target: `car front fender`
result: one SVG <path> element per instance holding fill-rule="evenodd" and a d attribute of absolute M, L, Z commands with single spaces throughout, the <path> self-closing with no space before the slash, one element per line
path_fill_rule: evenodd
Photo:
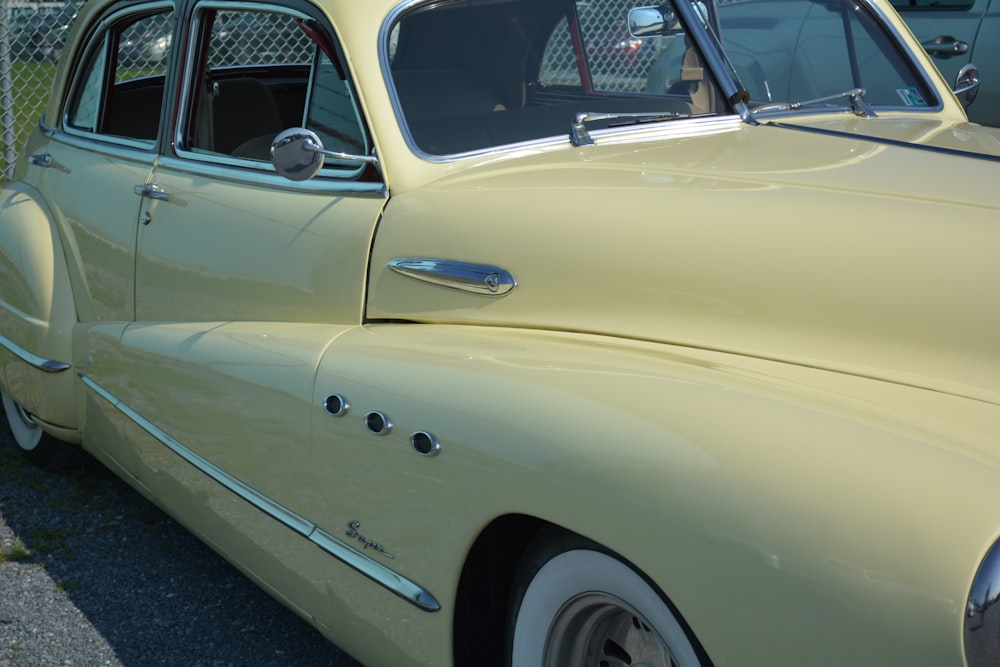
<path fill-rule="evenodd" d="M 780 633 L 787 665 L 863 664 L 962 665 L 961 630 L 966 598 L 977 566 L 999 532 L 1000 460 L 990 442 L 1000 421 L 998 406 L 955 396 L 854 376 L 730 354 L 588 335 L 493 328 L 386 324 L 357 329 L 335 340 L 320 365 L 315 402 L 316 472 L 328 490 L 316 512 L 320 526 L 339 536 L 351 525 L 394 557 L 384 562 L 443 601 L 453 600 L 464 557 L 479 530 L 500 515 L 530 515 L 588 537 L 621 555 L 656 583 L 678 608 L 716 664 L 773 664 L 773 642 Z M 429 435 L 439 446 L 430 454 L 419 434 Z"/>

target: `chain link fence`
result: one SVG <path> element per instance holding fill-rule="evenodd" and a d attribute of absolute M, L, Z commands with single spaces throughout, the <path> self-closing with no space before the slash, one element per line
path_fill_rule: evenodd
<path fill-rule="evenodd" d="M 588 64 L 595 88 L 605 92 L 643 92 L 646 82 L 645 73 L 656 59 L 657 51 L 652 40 L 636 39 L 629 34 L 627 23 L 629 9 L 645 4 L 640 0 L 601 0 L 594 2 L 582 1 L 577 4 L 581 35 L 584 40 Z M 539 77 L 540 84 L 551 85 L 581 86 L 581 78 L 567 18 L 563 18 L 554 32 L 546 48 Z"/>
<path fill-rule="evenodd" d="M 10 178 L 18 153 L 32 127 L 38 122 L 48 98 L 56 67 L 71 23 L 81 2 L 24 2 L 16 0 L 0 0 L 0 112 L 2 119 L 4 152 L 0 157 L 0 181 Z M 306 62 L 311 58 L 313 43 L 289 16 L 251 11 L 220 11 L 215 17 L 212 29 L 210 67 L 248 65 L 259 63 Z M 136 22 L 122 32 L 119 43 L 117 79 L 123 79 L 164 73 L 174 27 L 172 13 L 164 12 Z"/>
<path fill-rule="evenodd" d="M 57 2 L 0 0 L 0 122 L 3 128 L 2 143 L 5 149 L 0 157 L 0 179 L 9 178 L 18 152 L 30 129 L 38 120 L 42 114 L 65 39 L 80 2 Z"/>

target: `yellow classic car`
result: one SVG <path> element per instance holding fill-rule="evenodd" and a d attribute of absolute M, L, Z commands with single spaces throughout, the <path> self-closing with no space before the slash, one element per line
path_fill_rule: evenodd
<path fill-rule="evenodd" d="M 974 75 L 953 91 L 887 0 L 515 0 L 89 0 L 73 25 L 45 113 L 0 195 L 0 389 L 16 443 L 40 467 L 62 467 L 88 451 L 364 665 L 394 667 L 861 666 L 996 667 L 1000 652 L 1000 131 L 969 123 L 962 105 L 976 92 Z M 135 47 L 151 34 L 164 51 L 146 61 Z"/>

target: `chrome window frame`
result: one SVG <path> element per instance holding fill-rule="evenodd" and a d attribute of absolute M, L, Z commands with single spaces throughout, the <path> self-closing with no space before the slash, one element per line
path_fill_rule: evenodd
<path fill-rule="evenodd" d="M 399 129 L 410 151 L 417 157 L 427 162 L 438 164 L 446 164 L 465 159 L 502 154 L 572 148 L 571 134 L 572 118 L 567 118 L 566 133 L 457 153 L 440 154 L 428 153 L 418 146 L 407 124 L 398 93 L 391 75 L 390 39 L 393 29 L 402 15 L 421 5 L 432 4 L 435 0 L 405 0 L 392 8 L 380 25 L 378 50 L 380 69 Z M 589 133 L 598 145 L 608 139 L 623 143 L 656 139 L 695 136 L 727 130 L 734 122 L 742 122 L 739 113 L 675 119 L 651 125 L 601 129 L 594 130 Z"/>
<path fill-rule="evenodd" d="M 200 76 L 194 70 L 199 44 L 197 37 L 202 28 L 204 10 L 237 11 L 279 14 L 305 20 L 315 20 L 315 17 L 286 5 L 270 3 L 254 3 L 242 1 L 205 0 L 191 4 L 189 8 L 191 19 L 187 27 L 187 37 L 180 80 L 180 91 L 171 141 L 175 155 L 161 160 L 162 165 L 170 165 L 189 173 L 235 181 L 249 182 L 297 190 L 333 191 L 351 193 L 371 193 L 386 192 L 383 182 L 361 182 L 350 184 L 365 172 L 367 164 L 349 168 L 325 166 L 312 180 L 294 183 L 278 175 L 274 166 L 270 162 L 189 149 L 184 144 L 184 137 L 193 87 Z M 351 84 L 352 96 L 357 118 L 367 144 L 374 144 L 361 112 Z M 316 56 L 309 64 L 310 70 L 306 103 L 308 109 L 316 67 Z M 316 51 L 322 50 L 316 44 Z"/>
<path fill-rule="evenodd" d="M 119 146 L 139 150 L 145 153 L 156 153 L 164 130 L 163 123 L 158 124 L 157 137 L 151 140 L 145 140 L 87 131 L 69 125 L 70 107 L 82 86 L 86 85 L 86 78 L 84 72 L 98 46 L 106 49 L 109 29 L 124 17 L 160 13 L 155 10 L 169 9 L 174 15 L 176 33 L 181 0 L 154 0 L 151 2 L 127 7 L 113 12 L 100 19 L 82 40 L 83 46 L 76 51 L 84 56 L 74 60 L 72 75 L 69 79 L 60 103 L 60 118 L 58 131 L 70 136 L 111 146 Z M 170 74 L 172 63 L 169 59 L 176 56 L 173 51 L 167 60 L 163 101 L 168 98 Z M 110 92 L 105 89 L 100 92 L 103 100 Z M 161 101 L 160 118 L 163 119 L 163 109 Z"/>

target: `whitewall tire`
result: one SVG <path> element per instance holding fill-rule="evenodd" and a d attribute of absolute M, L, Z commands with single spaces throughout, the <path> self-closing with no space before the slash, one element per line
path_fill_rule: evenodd
<path fill-rule="evenodd" d="M 512 611 L 512 634 L 508 644 L 509 667 L 698 667 L 703 664 L 684 627 L 658 592 L 628 565 L 597 548 L 578 547 L 566 548 L 556 544 L 542 549 L 531 557 L 519 574 Z"/>
<path fill-rule="evenodd" d="M 80 448 L 74 445 L 60 441 L 44 432 L 31 415 L 6 393 L 2 391 L 0 395 L 8 424 L 15 443 L 30 462 L 42 469 L 55 469 L 71 466 L 79 462 L 81 453 Z"/>

